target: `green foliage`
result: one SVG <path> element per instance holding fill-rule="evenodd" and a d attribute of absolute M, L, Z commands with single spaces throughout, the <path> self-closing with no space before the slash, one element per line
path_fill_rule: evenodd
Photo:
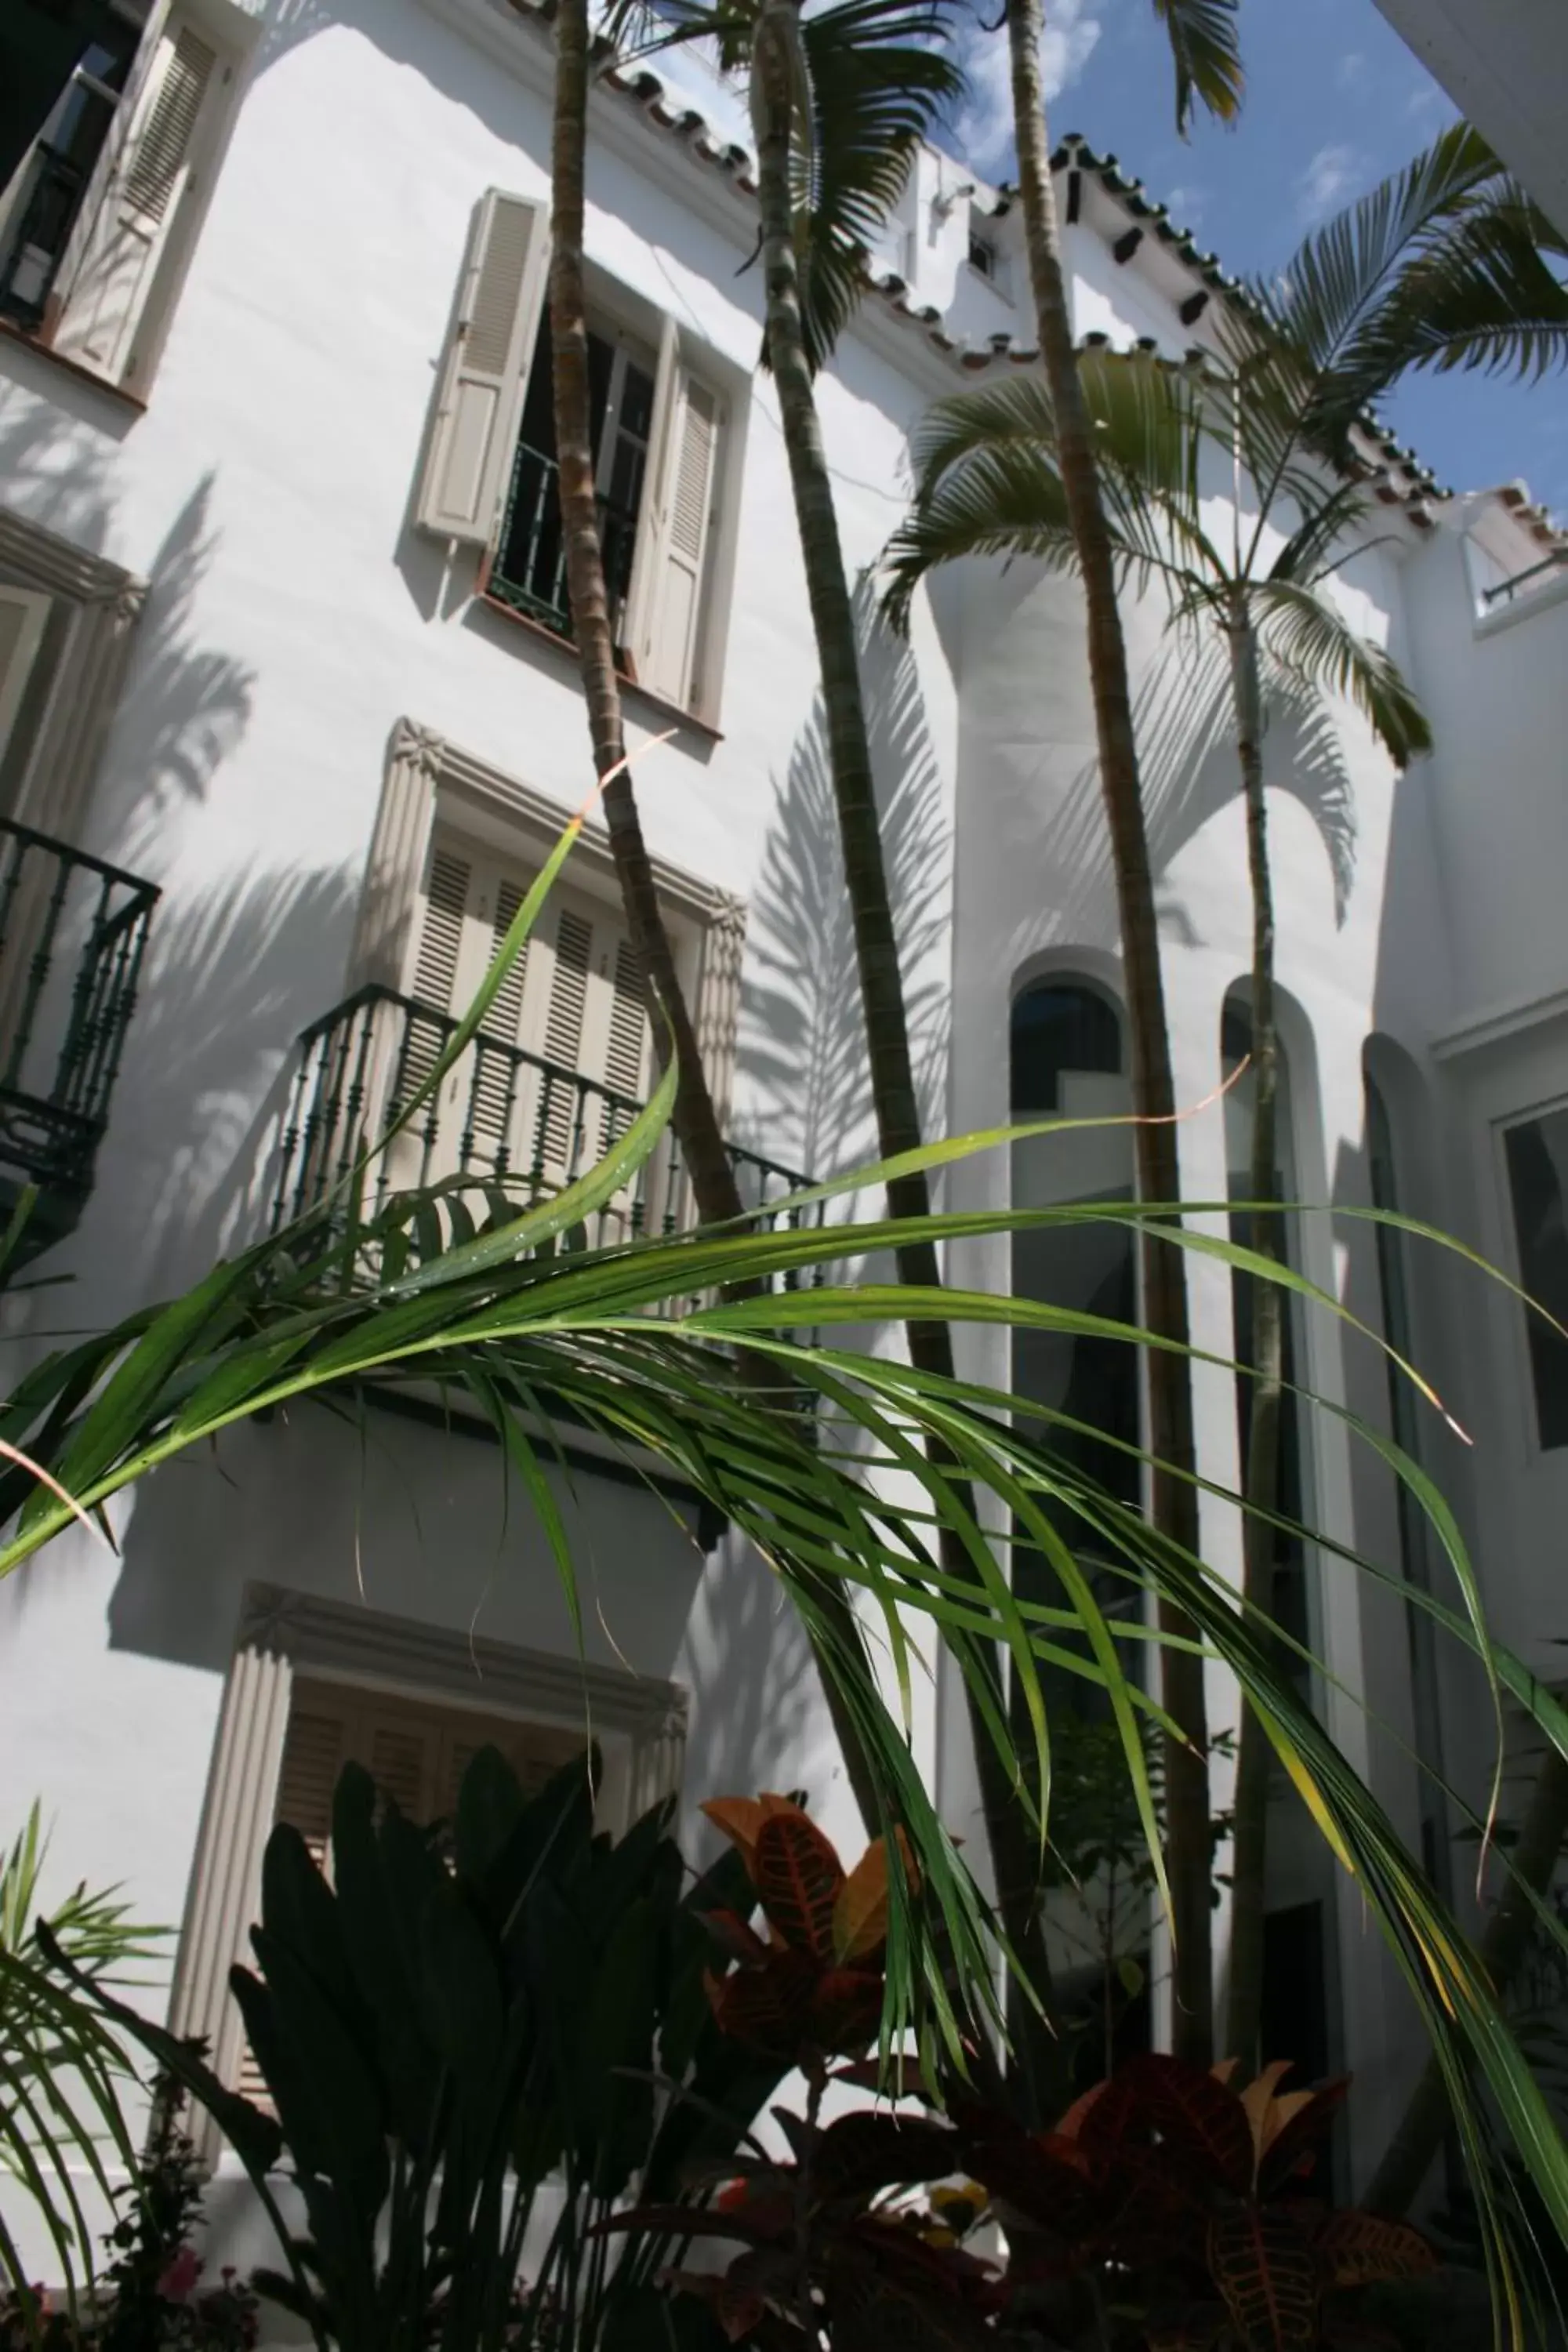
<path fill-rule="evenodd" d="M 949 50 L 958 16 L 950 0 L 832 0 L 832 5 L 801 14 L 791 28 L 795 113 L 791 161 L 803 332 L 810 365 L 820 368 L 868 288 L 868 250 L 900 194 L 916 155 L 963 89 L 963 77 Z M 644 54 L 690 41 L 711 41 L 726 70 L 751 79 L 754 108 L 757 98 L 755 54 L 765 11 L 762 0 L 622 0 L 609 13 L 612 32 Z"/>
<path fill-rule="evenodd" d="M 42 1967 L 36 1921 L 47 1849 L 37 1801 L 0 1864 L 0 2183 L 12 2182 L 45 2222 L 66 2294 L 67 2324 L 74 2324 L 78 2288 L 95 2267 L 92 2238 L 77 2184 L 85 2174 L 107 2200 L 112 2193 L 104 2151 L 131 2171 L 136 2166 L 120 2103 L 121 2087 L 132 2072 L 122 2042 L 83 2000 L 51 1980 Z M 166 1930 L 139 1924 L 111 1889 L 97 1893 L 79 1884 L 48 1914 L 45 1930 L 89 1987 L 134 1983 L 141 1967 L 157 1958 Z M 0 2269 L 24 2298 L 29 2284 L 16 2239 L 0 2208 Z"/>
<path fill-rule="evenodd" d="M 528 1801 L 499 1753 L 483 1749 L 463 1777 L 447 1864 L 438 1836 L 408 1823 L 356 1765 L 345 1769 L 335 1793 L 331 1885 L 293 1829 L 279 1825 L 267 1845 L 255 1970 L 236 1968 L 232 1983 L 271 2103 L 268 2113 L 224 2088 L 193 2051 L 100 1994 L 101 2011 L 206 2107 L 240 2157 L 270 2215 L 287 2268 L 258 2273 L 255 2284 L 340 2352 L 465 2352 L 547 2335 L 560 2312 L 571 2313 L 574 2340 L 595 2344 L 637 2323 L 662 2250 L 639 2244 L 608 2264 L 588 2231 L 637 2179 L 678 2205 L 689 2167 L 727 2158 L 778 2078 L 781 2063 L 722 2038 L 701 2000 L 701 1973 L 712 1949 L 700 1920 L 736 1898 L 744 1875 L 732 1858 L 689 1888 L 661 1807 L 616 1842 L 594 1831 L 590 1762 L 574 1761 Z M 286 2156 L 305 2209 L 302 2229 L 286 2221 L 268 2178 Z"/>
<path fill-rule="evenodd" d="M 804 2016 L 794 2053 L 807 2087 L 803 2114 L 774 2110 L 788 2152 L 742 2151 L 721 2191 L 682 2224 L 692 2242 L 741 2248 L 720 2267 L 681 2270 L 669 2280 L 679 2295 L 710 2310 L 728 2337 L 783 2352 L 827 2341 L 862 2352 L 899 2352 L 911 2342 L 942 2352 L 973 2352 L 1005 2344 L 1064 2352 L 1299 2352 L 1365 2343 L 1363 2290 L 1430 2273 L 1436 2256 L 1414 2228 L 1356 2210 L 1331 2209 L 1311 2177 L 1345 2094 L 1343 2081 L 1293 2095 L 1279 2089 L 1289 2065 L 1275 2064 L 1237 2095 L 1220 2068 L 1210 2074 L 1167 2056 L 1138 2056 L 1094 2086 L 1047 2132 L 1030 2132 L 966 2080 L 949 2084 L 949 2115 L 857 2111 L 821 2120 L 828 2087 L 877 2083 L 874 2069 L 834 2065 Z M 668 2210 L 647 2202 L 600 2221 L 597 2232 L 617 2237 L 668 2228 Z M 793 1948 L 780 1943 L 752 1969 L 786 1973 Z M 716 2017 L 723 2021 L 731 1978 L 710 1988 Z M 751 1867 L 760 1899 L 768 1873 L 752 1847 Z M 780 1826 L 764 1820 L 757 1844 Z"/>

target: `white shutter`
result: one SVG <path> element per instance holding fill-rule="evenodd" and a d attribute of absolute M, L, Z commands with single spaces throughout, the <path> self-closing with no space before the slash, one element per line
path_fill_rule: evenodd
<path fill-rule="evenodd" d="M 477 1174 L 506 1167 L 555 1186 L 585 1171 L 630 1122 L 626 1105 L 646 1095 L 650 1038 L 636 957 L 617 911 L 605 902 L 557 887 L 485 1016 L 479 1035 L 442 1085 L 433 1149 L 424 1149 L 428 1113 L 416 1113 L 408 1135 L 394 1146 L 395 1182 L 433 1181 L 458 1171 L 466 1141 Z M 405 992 L 438 1013 L 462 1014 L 481 982 L 534 877 L 481 845 L 442 832 L 433 837 Z M 446 1039 L 444 1024 L 408 1014 L 399 1099 L 405 1102 L 433 1069 Z M 611 1111 L 598 1094 L 582 1094 L 579 1076 L 626 1098 Z M 556 1066 L 557 1074 L 542 1074 L 514 1058 L 519 1046 Z"/>
<path fill-rule="evenodd" d="M 0 758 L 4 755 L 15 728 L 26 686 L 40 649 L 52 600 L 41 593 L 0 582 Z"/>
<path fill-rule="evenodd" d="M 525 383 L 545 291 L 549 238 L 544 208 L 530 200 L 491 189 L 482 199 L 467 257 L 458 312 L 441 373 L 436 417 L 417 507 L 418 524 L 441 537 L 488 544 L 505 495 Z"/>
<path fill-rule="evenodd" d="M 220 52 L 205 34 L 175 17 L 161 32 L 152 67 L 99 205 L 53 342 L 56 350 L 118 381 L 137 371 L 136 340 L 158 265 L 192 184 L 193 173 L 228 71 Z"/>
<path fill-rule="evenodd" d="M 662 503 L 653 556 L 654 572 L 647 590 L 647 652 L 642 679 L 650 688 L 686 707 L 695 707 L 702 691 L 699 669 L 702 616 L 702 595 L 712 539 L 723 415 L 721 397 L 683 366 L 676 368 Z"/>

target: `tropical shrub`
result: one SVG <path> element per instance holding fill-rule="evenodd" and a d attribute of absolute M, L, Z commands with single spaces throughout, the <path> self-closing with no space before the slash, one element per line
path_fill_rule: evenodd
<path fill-rule="evenodd" d="M 236 1967 L 231 1978 L 271 2111 L 230 2092 L 190 2048 L 100 1994 L 100 2008 L 212 2115 L 244 2164 L 275 2229 L 284 2267 L 255 2273 L 254 2287 L 302 2320 L 323 2352 L 465 2352 L 521 2342 L 608 2343 L 658 2322 L 657 2271 L 667 2252 L 657 2237 L 606 2252 L 591 2230 L 638 2179 L 648 2195 L 668 2199 L 679 2230 L 689 2168 L 725 2163 L 781 2076 L 784 2061 L 721 2032 L 703 1986 L 713 1943 L 702 1921 L 745 1902 L 743 1867 L 732 1854 L 690 1887 L 660 1806 L 616 1842 L 594 1830 L 594 1760 L 574 1761 L 529 1801 L 500 1755 L 486 1748 L 468 1766 L 450 1828 L 416 1829 L 351 1764 L 335 1790 L 330 1884 L 294 1829 L 279 1824 L 266 1848 L 255 1970 Z M 286 2158 L 304 2208 L 302 2227 L 284 2216 L 274 2177 Z"/>

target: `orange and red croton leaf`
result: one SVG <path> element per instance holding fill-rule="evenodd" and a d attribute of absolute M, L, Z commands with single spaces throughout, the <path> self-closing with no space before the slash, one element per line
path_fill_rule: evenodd
<path fill-rule="evenodd" d="M 1436 2268 L 1436 2257 L 1426 2239 L 1411 2225 L 1353 2209 L 1330 2213 L 1314 2233 L 1314 2247 L 1333 2285 L 1345 2288 L 1413 2277 Z"/>
<path fill-rule="evenodd" d="M 768 1815 L 757 1830 L 752 1871 L 758 1895 L 768 1919 L 790 1947 L 830 1964 L 834 1957 L 834 1911 L 845 1876 L 835 1847 L 804 1812 L 793 1808 Z"/>
<path fill-rule="evenodd" d="M 1207 2252 L 1210 2273 L 1228 2308 L 1233 2326 L 1248 2352 L 1304 2352 L 1319 2344 L 1319 2304 L 1321 2275 L 1314 2248 L 1290 2213 L 1282 2206 L 1247 2202 L 1214 2216 L 1209 2226 Z"/>

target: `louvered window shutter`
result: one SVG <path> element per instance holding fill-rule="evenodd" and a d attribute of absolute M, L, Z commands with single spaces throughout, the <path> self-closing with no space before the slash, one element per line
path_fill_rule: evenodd
<path fill-rule="evenodd" d="M 0 582 L 0 760 L 4 757 L 16 724 L 26 687 L 38 656 L 50 608 L 50 598 L 41 593 Z"/>
<path fill-rule="evenodd" d="M 190 186 L 199 147 L 226 76 L 225 61 L 212 41 L 190 24 L 173 17 L 160 37 L 156 56 L 109 179 L 54 338 L 54 348 L 119 382 L 139 373 L 138 334 L 159 262 Z"/>
<path fill-rule="evenodd" d="M 664 493 L 657 545 L 655 577 L 648 591 L 648 640 L 644 681 L 656 691 L 686 707 L 697 707 L 703 688 L 700 670 L 703 592 L 710 556 L 723 416 L 721 397 L 682 366 L 676 368 Z"/>
<path fill-rule="evenodd" d="M 482 199 L 467 257 L 458 312 L 440 374 L 436 416 L 417 506 L 419 525 L 447 539 L 487 544 L 493 534 L 508 483 L 525 383 L 544 297 L 549 250 L 544 207 L 530 200 L 491 189 Z"/>
<path fill-rule="evenodd" d="M 406 1820 L 422 1824 L 434 1818 L 437 1808 L 437 1775 L 439 1738 L 438 1724 L 413 1706 L 382 1709 L 372 1703 L 365 1707 L 361 1730 L 361 1759 L 371 1774 L 382 1803 L 393 1802 Z"/>
<path fill-rule="evenodd" d="M 473 861 L 439 837 L 433 843 L 419 913 L 413 964 L 407 991 L 418 1008 L 427 1007 L 434 1015 L 447 1015 L 454 1010 L 473 878 Z M 426 1016 L 417 1008 L 407 1015 L 400 1066 L 394 1075 L 395 1110 L 409 1102 L 427 1080 L 439 1059 L 450 1031 L 446 1021 Z"/>

